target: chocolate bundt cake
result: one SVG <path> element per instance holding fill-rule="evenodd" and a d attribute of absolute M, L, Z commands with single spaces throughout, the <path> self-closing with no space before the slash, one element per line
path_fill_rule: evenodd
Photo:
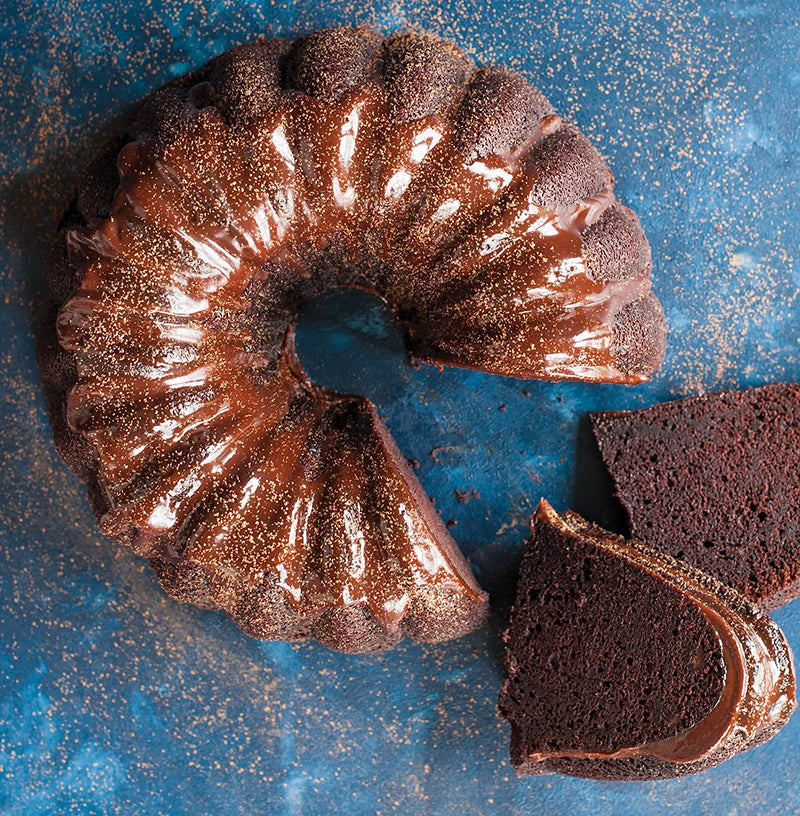
<path fill-rule="evenodd" d="M 543 500 L 532 520 L 532 536 L 523 560 L 507 635 L 507 676 L 501 688 L 499 709 L 511 725 L 511 760 L 519 772 L 537 774 L 555 771 L 598 779 L 621 780 L 677 777 L 703 770 L 776 734 L 795 709 L 795 685 L 791 655 L 780 629 L 746 600 L 701 571 L 599 529 L 569 512 L 562 518 Z"/>
<path fill-rule="evenodd" d="M 293 352 L 293 325 L 304 304 L 329 286 L 359 286 L 384 298 L 407 330 L 410 352 L 418 359 L 516 376 L 637 383 L 648 378 L 664 354 L 664 315 L 649 286 L 650 252 L 636 216 L 614 199 L 612 173 L 590 142 L 521 77 L 499 67 L 476 68 L 457 47 L 433 37 L 411 34 L 384 38 L 367 29 L 335 29 L 288 41 L 270 38 L 235 48 L 147 98 L 120 140 L 86 169 L 51 256 L 48 273 L 58 316 L 40 351 L 57 444 L 68 463 L 86 480 L 103 532 L 149 558 L 167 592 L 178 599 L 227 611 L 245 631 L 262 638 L 313 637 L 334 648 L 355 652 L 393 645 L 403 634 L 430 641 L 456 637 L 480 625 L 486 614 L 485 596 L 367 400 L 330 392 L 309 381 Z"/>
<path fill-rule="evenodd" d="M 591 425 L 620 500 L 627 511 L 633 536 L 648 546 L 684 560 L 717 578 L 769 612 L 800 594 L 800 473 L 796 464 L 800 450 L 800 384 L 778 383 L 759 387 L 710 394 L 679 400 L 634 412 L 607 412 L 590 415 Z"/>

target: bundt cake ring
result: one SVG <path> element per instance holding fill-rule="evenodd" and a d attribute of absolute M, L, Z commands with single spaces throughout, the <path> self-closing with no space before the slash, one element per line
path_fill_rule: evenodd
<path fill-rule="evenodd" d="M 235 48 L 146 98 L 123 138 L 85 170 L 47 266 L 55 306 L 39 350 L 57 446 L 69 465 L 85 480 L 102 532 L 149 559 L 164 589 L 176 599 L 226 611 L 247 634 L 266 639 L 313 638 L 334 649 L 357 652 L 386 648 L 405 635 L 431 642 L 457 637 L 481 625 L 487 614 L 486 597 L 368 400 L 334 393 L 309 381 L 293 352 L 293 325 L 304 304 L 329 286 L 359 286 L 382 297 L 405 328 L 413 358 L 519 377 L 637 383 L 648 378 L 664 356 L 664 314 L 650 290 L 650 250 L 635 215 L 615 201 L 611 171 L 587 139 L 521 77 L 499 67 L 477 68 L 456 46 L 427 35 L 405 34 L 384 38 L 367 28 L 317 31 L 294 41 L 264 39 Z"/>

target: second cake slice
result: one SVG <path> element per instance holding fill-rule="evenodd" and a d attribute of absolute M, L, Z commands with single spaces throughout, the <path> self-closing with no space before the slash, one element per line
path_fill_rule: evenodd
<path fill-rule="evenodd" d="M 800 455 L 800 384 L 777 383 L 759 387 L 714 393 L 669 402 L 634 412 L 603 412 L 590 415 L 592 428 L 620 499 L 629 515 L 632 536 L 650 547 L 686 561 L 707 572 L 769 612 L 800 594 Z"/>
<path fill-rule="evenodd" d="M 532 536 L 521 567 L 516 600 L 507 634 L 507 676 L 501 688 L 500 713 L 511 723 L 511 760 L 519 772 L 536 774 L 554 771 L 600 779 L 649 779 L 681 776 L 703 770 L 769 738 L 784 724 L 795 707 L 793 670 L 790 652 L 779 627 L 740 596 L 697 569 L 606 532 L 569 512 L 562 518 L 543 500 L 532 520 Z"/>

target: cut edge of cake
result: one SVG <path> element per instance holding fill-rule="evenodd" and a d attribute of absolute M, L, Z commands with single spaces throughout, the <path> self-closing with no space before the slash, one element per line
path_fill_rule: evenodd
<path fill-rule="evenodd" d="M 653 779 L 683 776 L 709 768 L 742 751 L 766 741 L 783 726 L 796 706 L 794 673 L 791 652 L 779 627 L 743 597 L 700 570 L 592 525 L 570 511 L 560 517 L 546 501 L 542 500 L 531 522 L 532 535 L 523 562 L 530 557 L 543 530 L 555 531 L 566 547 L 579 545 L 620 558 L 625 565 L 662 580 L 666 591 L 680 593 L 698 607 L 720 643 L 725 667 L 725 680 L 721 694 L 711 710 L 690 727 L 668 739 L 618 746 L 607 752 L 569 749 L 541 751 L 525 735 L 519 712 L 513 710 L 513 695 L 526 668 L 513 651 L 515 638 L 531 612 L 524 602 L 526 587 L 520 583 L 505 640 L 507 645 L 507 674 L 501 688 L 499 711 L 512 724 L 511 759 L 518 773 L 539 774 L 554 771 L 591 778 L 611 780 Z M 585 649 L 575 659 L 585 659 Z"/>

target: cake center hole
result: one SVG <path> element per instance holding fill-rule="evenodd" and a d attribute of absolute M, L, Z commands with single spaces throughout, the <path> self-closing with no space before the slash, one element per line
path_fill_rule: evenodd
<path fill-rule="evenodd" d="M 414 370 L 408 360 L 403 330 L 388 307 L 376 296 L 363 290 L 352 288 L 336 288 L 327 291 L 312 300 L 300 315 L 296 328 L 295 346 L 299 360 L 312 380 L 335 391 L 369 397 L 378 407 L 392 402 L 406 389 Z"/>

